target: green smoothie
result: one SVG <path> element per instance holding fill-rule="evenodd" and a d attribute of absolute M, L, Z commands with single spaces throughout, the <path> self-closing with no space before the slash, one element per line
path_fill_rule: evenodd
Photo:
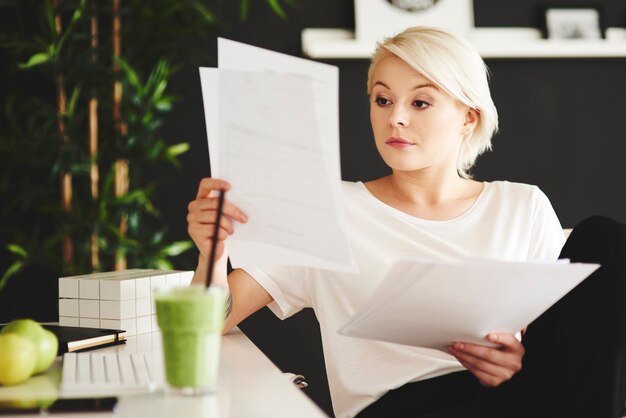
<path fill-rule="evenodd" d="M 192 286 L 171 289 L 157 293 L 155 297 L 158 324 L 161 329 L 165 364 L 166 378 L 170 387 L 184 394 L 197 394 L 210 393 L 216 391 L 219 365 L 219 356 L 221 336 L 224 321 L 226 290 L 218 287 L 207 289 L 201 286 Z"/>

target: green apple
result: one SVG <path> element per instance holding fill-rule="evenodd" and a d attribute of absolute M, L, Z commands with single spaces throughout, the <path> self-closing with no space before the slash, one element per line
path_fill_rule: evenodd
<path fill-rule="evenodd" d="M 37 356 L 34 344 L 27 338 L 16 334 L 8 333 L 0 335 L 0 385 L 11 385 L 18 384 L 28 379 L 32 374 L 35 368 L 36 360 Z"/>
<path fill-rule="evenodd" d="M 58 338 L 50 331 L 45 329 L 37 322 L 31 319 L 19 319 L 11 322 L 2 329 L 2 334 L 7 333 L 16 334 L 31 340 L 35 347 L 36 353 L 36 362 L 34 374 L 47 370 L 54 360 L 57 354 L 58 348 Z"/>

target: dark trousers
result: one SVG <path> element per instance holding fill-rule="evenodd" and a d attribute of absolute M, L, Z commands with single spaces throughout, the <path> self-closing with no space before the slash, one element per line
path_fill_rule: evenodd
<path fill-rule="evenodd" d="M 495 388 L 485 388 L 467 371 L 407 384 L 388 393 L 360 413 L 357 418 L 383 417 L 466 418 L 621 418 L 626 396 L 626 226 L 604 217 L 591 217 L 575 227 L 562 250 L 560 258 L 568 258 L 573 262 L 600 263 L 600 268 L 533 322 L 527 329 L 522 341 L 526 350 L 522 370 L 510 380 Z"/>

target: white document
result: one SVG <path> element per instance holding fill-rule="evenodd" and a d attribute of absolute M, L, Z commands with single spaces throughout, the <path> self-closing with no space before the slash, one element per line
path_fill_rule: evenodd
<path fill-rule="evenodd" d="M 456 341 L 492 345 L 485 340 L 486 335 L 492 332 L 504 332 L 515 334 L 533 321 L 600 266 L 596 264 L 531 262 L 513 262 L 478 260 L 451 262 L 432 262 L 414 259 L 401 259 L 394 263 L 382 283 L 367 302 L 339 332 L 345 335 L 447 351 L 446 347 Z"/>
<path fill-rule="evenodd" d="M 330 65 L 287 55 L 222 38 L 218 38 L 218 66 L 220 70 L 261 71 L 272 72 L 280 74 L 290 74 L 310 77 L 313 81 L 313 89 L 315 112 L 318 128 L 318 134 L 324 148 L 331 179 L 341 179 L 339 145 L 339 72 L 337 67 Z M 339 191 L 341 187 L 339 182 L 333 182 L 334 193 Z"/>
<path fill-rule="evenodd" d="M 220 38 L 218 42 L 220 69 L 200 68 L 212 176 L 225 179 L 233 185 L 226 197 L 248 214 L 248 223 L 235 225 L 236 232 L 227 242 L 232 266 L 301 265 L 345 271 L 356 271 L 347 241 L 341 189 L 337 115 L 338 73 L 335 67 L 296 58 Z"/>

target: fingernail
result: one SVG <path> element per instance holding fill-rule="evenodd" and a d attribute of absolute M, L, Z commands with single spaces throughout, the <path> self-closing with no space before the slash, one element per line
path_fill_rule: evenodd
<path fill-rule="evenodd" d="M 458 343 L 458 342 L 454 344 L 454 348 L 459 350 L 463 350 L 464 348 L 464 344 L 462 343 Z"/>
<path fill-rule="evenodd" d="M 494 342 L 497 341 L 498 341 L 498 335 L 496 334 L 489 334 L 488 337 L 489 340 Z"/>

